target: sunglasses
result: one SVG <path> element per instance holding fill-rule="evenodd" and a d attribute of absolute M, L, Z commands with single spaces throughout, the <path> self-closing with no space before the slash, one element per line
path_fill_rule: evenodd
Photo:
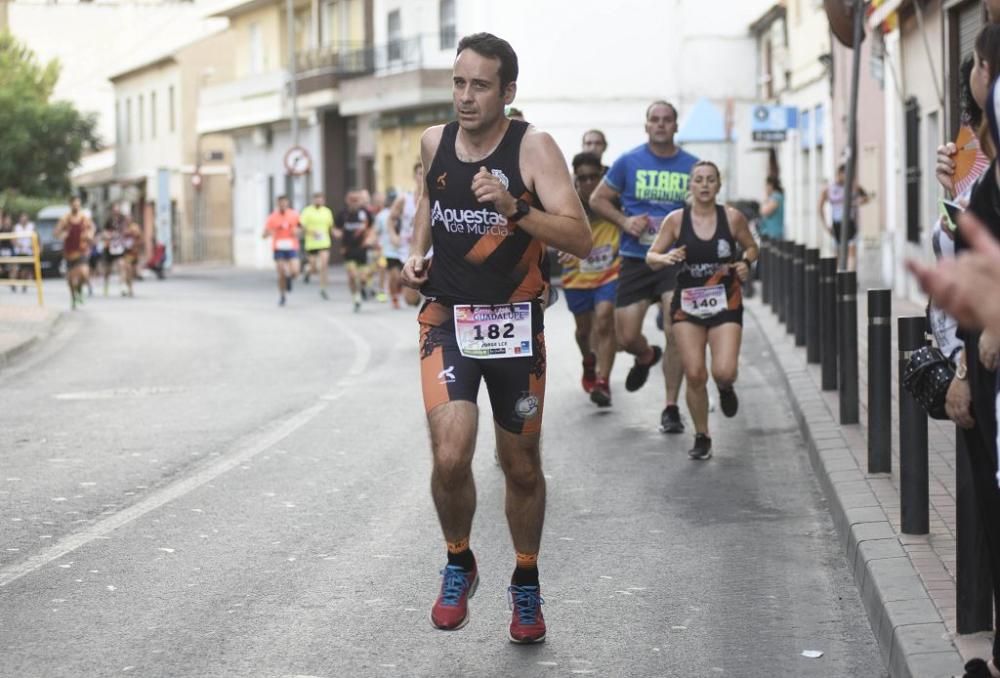
<path fill-rule="evenodd" d="M 581 174 L 575 175 L 575 179 L 582 182 L 593 181 L 597 181 L 601 179 L 603 175 L 599 173 L 592 173 L 588 174 Z"/>

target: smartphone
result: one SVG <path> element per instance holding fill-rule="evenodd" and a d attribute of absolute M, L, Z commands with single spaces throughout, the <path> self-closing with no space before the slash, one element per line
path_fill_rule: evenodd
<path fill-rule="evenodd" d="M 942 215 L 945 219 L 947 228 L 952 232 L 956 231 L 961 214 L 965 211 L 964 207 L 957 203 L 952 201 L 941 199 L 941 205 Z"/>

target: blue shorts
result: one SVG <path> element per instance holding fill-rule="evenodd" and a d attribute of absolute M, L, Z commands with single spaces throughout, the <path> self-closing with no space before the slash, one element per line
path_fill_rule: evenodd
<path fill-rule="evenodd" d="M 598 303 L 608 302 L 614 305 L 617 293 L 618 283 L 617 279 L 599 287 L 591 289 L 564 289 L 567 303 L 570 311 L 575 315 L 579 315 L 593 311 Z"/>
<path fill-rule="evenodd" d="M 274 261 L 291 260 L 296 260 L 299 256 L 299 252 L 296 250 L 274 250 L 273 255 Z"/>

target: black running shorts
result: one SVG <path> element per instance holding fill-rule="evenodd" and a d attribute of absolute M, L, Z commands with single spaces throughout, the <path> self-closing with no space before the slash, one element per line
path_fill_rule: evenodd
<path fill-rule="evenodd" d="M 645 260 L 627 257 L 623 257 L 618 282 L 616 301 L 616 308 L 626 307 L 641 301 L 660 302 L 664 294 L 672 291 L 676 286 L 677 267 L 668 267 L 659 271 L 655 271 L 646 264 Z"/>
<path fill-rule="evenodd" d="M 517 435 L 538 434 L 541 428 L 546 372 L 543 312 L 539 302 L 532 302 L 532 356 L 496 359 L 476 359 L 463 356 L 457 345 L 453 309 L 437 302 L 427 301 L 419 314 L 420 337 L 421 377 L 425 409 L 427 413 L 448 402 L 457 401 L 477 402 L 480 381 L 485 379 L 495 422 L 502 428 Z"/>

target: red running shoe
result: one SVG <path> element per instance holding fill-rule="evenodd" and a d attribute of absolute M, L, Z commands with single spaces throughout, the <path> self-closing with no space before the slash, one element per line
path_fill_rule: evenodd
<path fill-rule="evenodd" d="M 583 361 L 583 375 L 581 381 L 583 389 L 587 394 L 591 393 L 597 381 L 596 368 L 596 354 L 590 353 Z"/>
<path fill-rule="evenodd" d="M 539 643 L 545 641 L 546 629 L 541 607 L 544 602 L 540 594 L 540 588 L 536 586 L 519 586 L 511 585 L 508 590 L 508 600 L 513 612 L 512 620 L 509 629 L 509 638 L 512 643 L 521 644 Z"/>
<path fill-rule="evenodd" d="M 468 623 L 468 599 L 473 596 L 478 585 L 478 572 L 476 567 L 470 571 L 454 565 L 448 565 L 440 572 L 443 576 L 441 591 L 431 610 L 430 619 L 433 626 L 438 629 L 451 631 L 460 629 Z"/>
<path fill-rule="evenodd" d="M 611 396 L 609 384 L 606 379 L 598 379 L 590 393 L 590 397 L 591 401 L 600 407 L 611 407 Z"/>

